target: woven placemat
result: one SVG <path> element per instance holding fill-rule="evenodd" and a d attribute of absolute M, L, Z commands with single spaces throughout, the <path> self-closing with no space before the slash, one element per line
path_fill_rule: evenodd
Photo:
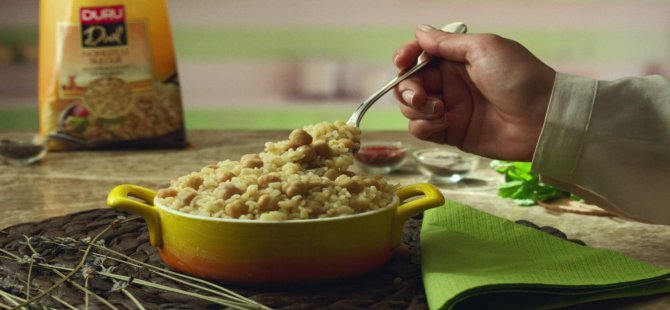
<path fill-rule="evenodd" d="M 221 285 L 271 308 L 282 309 L 428 309 L 421 279 L 419 239 L 421 215 L 409 219 L 405 226 L 402 240 L 408 250 L 404 255 L 396 255 L 388 264 L 373 272 L 349 279 L 316 285 L 287 287 L 236 287 L 222 282 Z M 100 236 L 107 248 L 120 252 L 137 260 L 166 269 L 159 256 L 157 250 L 149 245 L 147 227 L 143 219 L 120 211 L 106 208 L 81 212 L 53 218 L 37 223 L 26 223 L 10 227 L 0 231 L 0 248 L 28 259 L 36 250 L 41 261 L 54 265 L 75 266 L 81 258 L 81 251 L 64 250 L 43 241 L 67 236 L 72 241 L 93 238 L 113 223 L 112 227 Z M 220 309 L 221 305 L 213 304 L 195 298 L 130 283 L 126 288 L 146 309 Z M 28 264 L 2 259 L 0 263 L 0 287 L 5 291 L 20 296 L 24 296 L 22 292 L 28 272 Z M 137 309 L 136 305 L 125 295 L 120 292 L 108 278 L 94 276 L 89 283 L 89 289 L 120 309 Z M 105 265 L 116 265 L 115 273 L 174 287 L 187 291 L 198 291 L 139 268 L 133 268 L 111 261 L 105 261 Z M 83 292 L 67 283 L 54 291 L 55 296 L 79 308 L 83 308 Z M 32 268 L 31 284 L 44 289 L 61 280 L 60 276 L 48 270 Z M 567 238 L 560 231 L 549 227 L 538 227 L 532 223 L 521 220 L 519 224 L 536 228 L 561 238 Z M 107 308 L 104 304 L 93 298 L 89 298 L 90 309 Z M 56 308 L 63 308 L 48 297 L 41 302 Z M 74 282 L 83 283 L 83 277 L 80 272 L 73 277 Z M 32 237 L 29 248 L 26 236 Z"/>
<path fill-rule="evenodd" d="M 313 309 L 317 308 L 344 309 L 427 309 L 421 278 L 418 242 L 420 219 L 413 218 L 407 222 L 402 242 L 409 245 L 409 254 L 395 256 L 390 263 L 371 273 L 347 280 L 303 287 L 237 287 L 222 283 L 221 285 L 269 307 L 279 309 Z M 114 221 L 132 215 L 113 209 L 97 209 L 49 219 L 38 223 L 26 223 L 6 228 L 0 232 L 0 248 L 29 258 L 32 254 L 24 236 L 69 237 L 73 239 L 92 238 Z M 116 226 L 100 236 L 108 248 L 121 252 L 137 260 L 165 268 L 156 249 L 149 245 L 147 227 L 143 219 L 137 218 Z M 147 309 L 217 309 L 221 306 L 190 297 L 132 284 L 126 288 Z M 22 296 L 21 290 L 27 275 L 27 264 L 19 264 L 6 260 L 0 260 L 0 285 L 3 290 Z M 97 277 L 90 280 L 90 289 L 121 309 L 137 309 L 127 297 L 113 289 L 113 284 L 109 279 Z M 52 246 L 41 249 L 38 238 L 30 243 L 49 264 L 76 265 L 81 256 L 74 251 L 62 251 Z M 77 307 L 83 306 L 82 291 L 65 284 L 55 292 L 59 297 Z M 62 278 L 47 270 L 33 269 L 32 284 L 45 289 Z M 158 283 L 165 284 L 167 280 L 152 273 L 132 270 L 120 264 L 114 273 L 128 275 Z M 89 304 L 91 308 L 106 308 L 102 303 L 90 297 Z M 186 291 L 194 290 L 177 283 L 168 284 Z M 75 275 L 74 280 L 83 284 L 82 275 Z M 63 305 L 52 304 L 58 309 Z"/>

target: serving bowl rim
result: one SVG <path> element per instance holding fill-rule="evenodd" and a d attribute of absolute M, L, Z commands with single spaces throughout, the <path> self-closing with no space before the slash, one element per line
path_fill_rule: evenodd
<path fill-rule="evenodd" d="M 354 218 L 358 218 L 372 216 L 378 213 L 382 213 L 399 205 L 399 197 L 395 193 L 391 202 L 384 207 L 356 214 L 324 218 L 308 219 L 297 219 L 281 221 L 267 221 L 243 219 L 232 219 L 195 215 L 172 209 L 159 203 L 156 196 L 153 202 L 153 207 L 157 207 L 159 209 L 178 216 L 198 220 L 227 223 L 253 224 L 264 225 L 292 224 L 324 222 L 328 222 L 343 221 Z"/>

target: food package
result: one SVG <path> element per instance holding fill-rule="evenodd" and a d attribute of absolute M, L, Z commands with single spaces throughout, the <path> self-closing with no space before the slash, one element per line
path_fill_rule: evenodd
<path fill-rule="evenodd" d="M 39 52 L 39 79 L 38 92 L 40 119 L 40 139 L 45 142 L 49 150 L 135 148 L 161 148 L 182 147 L 186 145 L 181 95 L 167 9 L 166 0 L 40 0 Z"/>

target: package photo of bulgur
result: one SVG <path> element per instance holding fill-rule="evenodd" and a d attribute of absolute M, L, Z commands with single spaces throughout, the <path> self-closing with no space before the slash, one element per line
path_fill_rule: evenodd
<path fill-rule="evenodd" d="M 166 148 L 186 146 L 181 95 L 167 9 L 165 1 L 136 1 L 122 0 L 111 2 L 89 1 L 56 1 L 46 0 L 40 2 L 39 83 L 40 138 L 50 150 L 129 148 Z"/>

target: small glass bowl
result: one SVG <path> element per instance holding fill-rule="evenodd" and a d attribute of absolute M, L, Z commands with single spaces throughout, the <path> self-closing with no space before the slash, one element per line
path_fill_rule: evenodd
<path fill-rule="evenodd" d="M 46 147 L 42 144 L 35 143 L 31 141 L 0 139 L 0 162 L 4 159 L 7 163 L 18 166 L 25 166 L 30 165 L 39 161 L 46 155 Z"/>
<path fill-rule="evenodd" d="M 409 146 L 400 142 L 380 141 L 364 142 L 358 151 L 353 155 L 358 166 L 368 173 L 375 174 L 387 174 L 399 168 L 405 163 L 409 149 Z"/>
<path fill-rule="evenodd" d="M 480 157 L 475 155 L 452 149 L 440 148 L 427 148 L 414 151 L 412 155 L 417 163 L 419 171 L 424 175 L 428 177 L 431 182 L 453 184 L 460 182 L 477 167 Z"/>

